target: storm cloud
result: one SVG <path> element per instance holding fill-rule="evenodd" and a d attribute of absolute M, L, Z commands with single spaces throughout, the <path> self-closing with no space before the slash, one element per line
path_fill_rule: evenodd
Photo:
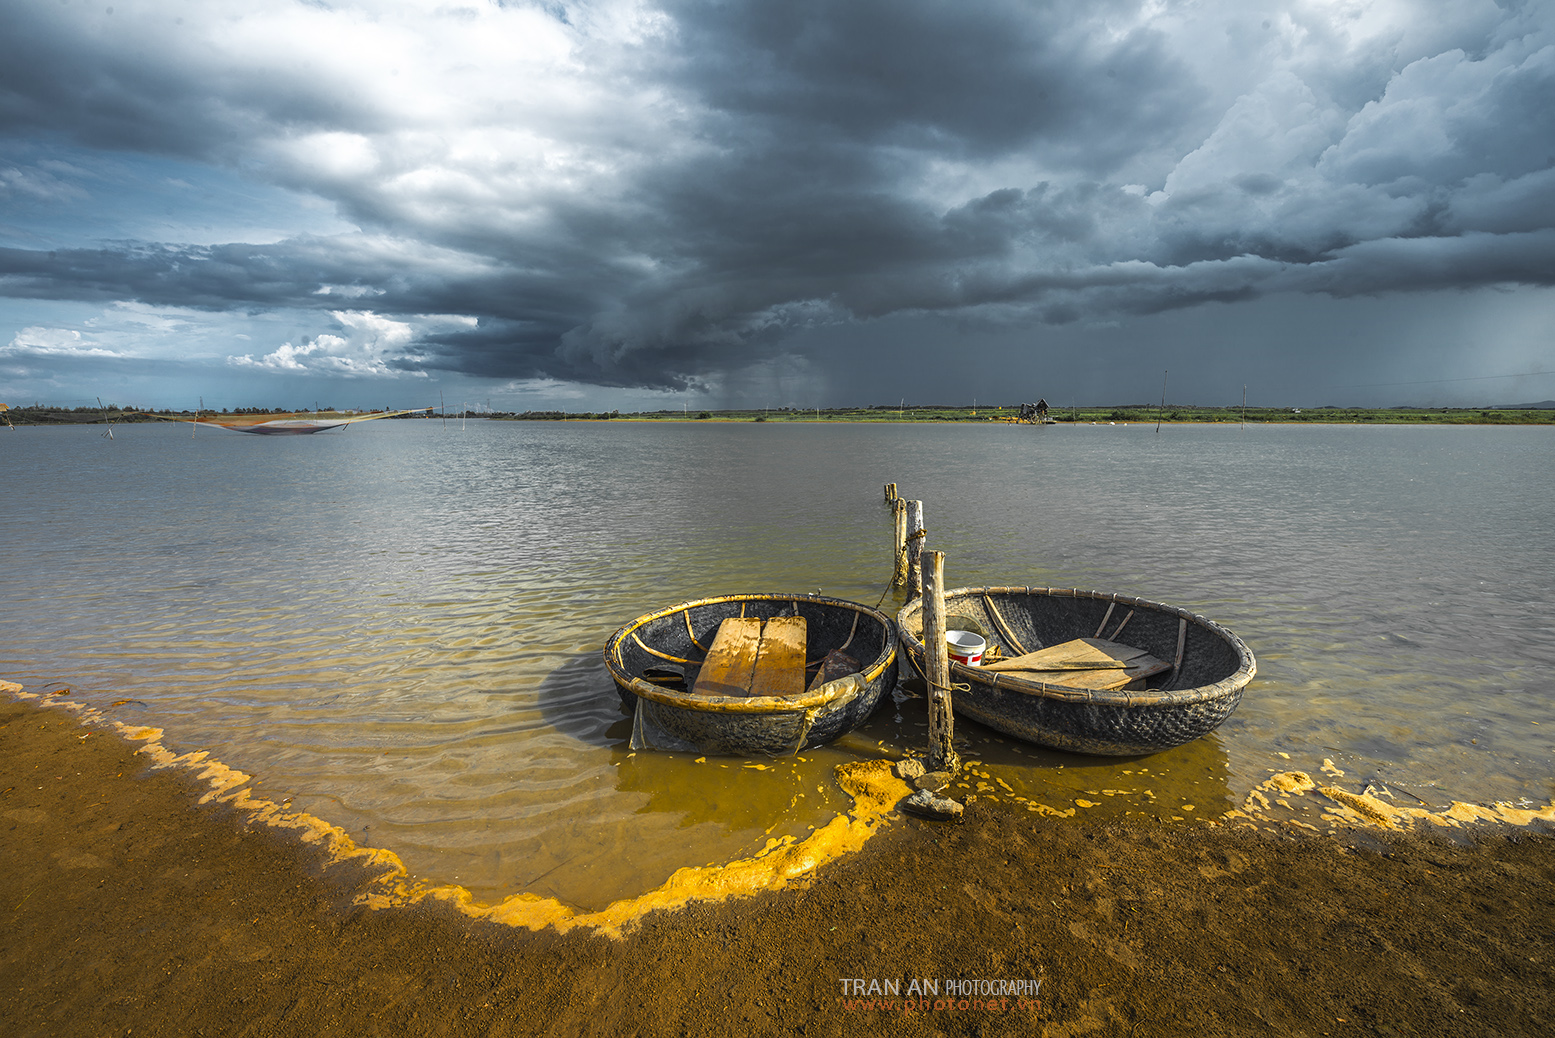
<path fill-rule="evenodd" d="M 109 8 L 78 3 L 9 5 L 0 20 L 0 292 L 14 302 L 163 307 L 206 315 L 286 312 L 297 334 L 225 351 L 228 367 L 355 378 L 445 374 L 663 390 L 723 386 L 823 338 L 832 354 L 882 352 L 877 337 L 838 334 L 880 321 L 951 320 L 986 328 L 1063 329 L 1289 295 L 1324 300 L 1555 285 L 1555 16 L 1548 4 L 1467 0 L 1331 3 L 949 2 L 910 0 L 520 4 L 213 2 L 163 0 Z M 123 186 L 89 172 L 104 155 L 206 170 L 225 182 L 322 202 L 335 227 L 290 228 L 266 241 L 151 238 L 112 207 Z M 34 342 L 69 342 L 83 327 L 42 329 L 29 318 L 0 360 L 45 363 Z M 101 235 L 65 234 L 66 216 L 86 204 L 103 207 Z M 157 202 L 199 210 L 199 190 Z M 810 348 L 801 365 L 823 377 L 827 359 Z"/>

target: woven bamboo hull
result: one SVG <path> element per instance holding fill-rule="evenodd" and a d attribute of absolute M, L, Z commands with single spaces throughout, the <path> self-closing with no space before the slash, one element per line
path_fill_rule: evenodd
<path fill-rule="evenodd" d="M 605 661 L 626 706 L 635 713 L 633 745 L 687 750 L 705 754 L 782 756 L 825 743 L 865 722 L 897 681 L 898 642 L 895 624 L 884 614 L 856 603 L 813 595 L 756 594 L 710 598 L 684 603 L 640 617 L 615 632 L 604 649 Z M 693 695 L 689 690 L 721 622 L 727 617 L 770 617 L 796 614 L 805 617 L 808 634 L 806 659 L 816 665 L 831 650 L 842 649 L 862 663 L 860 672 L 799 696 L 746 698 Z M 653 670 L 680 672 L 685 688 L 668 688 L 644 677 Z"/>
<path fill-rule="evenodd" d="M 1241 640 L 1221 626 L 1185 610 L 1135 598 L 1092 591 L 1038 587 L 983 587 L 954 589 L 945 594 L 949 628 L 973 627 L 1009 657 L 1083 637 L 1109 636 L 1121 622 L 1125 628 L 1115 638 L 1176 665 L 1140 691 L 1100 691 L 1049 684 L 952 663 L 952 695 L 954 711 L 1014 737 L 1040 745 L 1083 754 L 1126 756 L 1149 754 L 1187 743 L 1214 730 L 1231 714 L 1256 671 L 1256 661 Z M 896 621 L 904 649 L 916 667 L 923 669 L 922 603 L 918 599 L 901 609 Z"/>

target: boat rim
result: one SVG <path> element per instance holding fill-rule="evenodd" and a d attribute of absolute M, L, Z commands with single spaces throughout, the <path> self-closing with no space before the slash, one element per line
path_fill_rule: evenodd
<path fill-rule="evenodd" d="M 613 678 L 636 695 L 654 702 L 684 709 L 725 713 L 801 713 L 819 709 L 839 700 L 851 699 L 865 686 L 877 680 L 895 662 L 900 642 L 897 623 L 890 616 L 860 603 L 814 594 L 759 593 L 716 596 L 687 601 L 640 616 L 619 629 L 607 642 L 604 651 L 605 663 Z M 887 641 L 886 650 L 866 669 L 835 680 L 797 697 L 749 697 L 699 696 L 658 686 L 627 672 L 621 657 L 621 645 L 641 627 L 653 621 L 701 606 L 750 601 L 803 602 L 843 607 L 880 621 Z M 663 656 L 638 639 L 638 644 L 652 654 Z M 666 657 L 674 662 L 692 663 L 696 661 Z"/>
<path fill-rule="evenodd" d="M 1182 690 L 1107 691 L 1080 688 L 1031 680 L 1004 673 L 986 671 L 950 660 L 951 678 L 974 678 L 981 684 L 1001 690 L 1054 699 L 1106 706 L 1128 707 L 1185 705 L 1219 699 L 1240 691 L 1256 674 L 1256 662 L 1251 652 L 1239 637 L 1223 626 L 1189 610 L 1138 597 L 1093 590 L 1030 586 L 975 586 L 951 589 L 944 592 L 946 601 L 961 595 L 1023 594 L 1059 598 L 1087 598 L 1163 612 L 1203 627 L 1232 646 L 1238 657 L 1238 670 L 1231 675 L 1215 683 Z M 921 657 L 925 651 L 924 641 L 912 634 L 901 618 L 910 611 L 922 609 L 922 598 L 914 598 L 897 612 L 898 635 L 910 652 Z"/>

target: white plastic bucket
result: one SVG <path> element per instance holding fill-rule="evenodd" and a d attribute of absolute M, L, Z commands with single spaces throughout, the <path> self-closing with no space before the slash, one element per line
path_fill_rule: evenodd
<path fill-rule="evenodd" d="M 970 666 L 980 666 L 986 648 L 986 642 L 984 638 L 972 632 L 957 630 L 946 631 L 948 654 L 951 660 Z"/>

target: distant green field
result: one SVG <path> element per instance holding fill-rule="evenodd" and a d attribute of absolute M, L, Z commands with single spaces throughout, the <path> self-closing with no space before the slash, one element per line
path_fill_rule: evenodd
<path fill-rule="evenodd" d="M 1266 423 L 1423 424 L 1555 424 L 1554 409 L 1324 408 L 1235 408 L 1174 405 L 1159 409 L 1151 405 L 1130 406 L 1092 406 L 1049 410 L 1049 420 L 1060 424 L 1173 422 L 1178 423 Z M 999 407 L 897 407 L 776 410 L 664 411 L 631 414 L 542 412 L 490 416 L 518 420 L 572 420 L 758 422 L 875 422 L 879 423 L 1016 421 L 1020 413 L 1019 405 Z"/>

